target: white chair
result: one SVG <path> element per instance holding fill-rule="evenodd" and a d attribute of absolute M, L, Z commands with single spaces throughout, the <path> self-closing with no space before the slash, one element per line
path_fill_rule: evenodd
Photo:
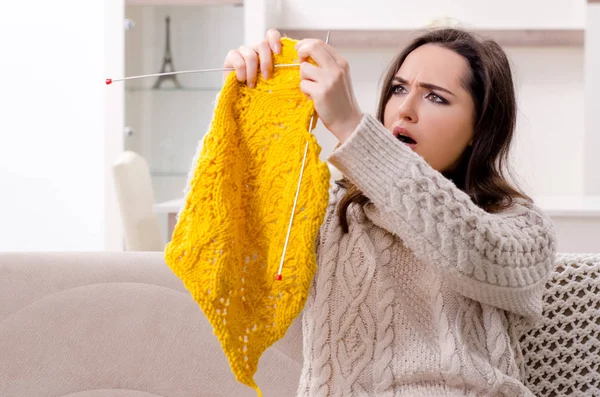
<path fill-rule="evenodd" d="M 137 153 L 130 151 L 123 151 L 113 165 L 113 171 L 115 190 L 120 210 L 124 232 L 126 251 L 164 251 L 164 244 L 157 217 L 153 211 L 154 197 L 151 177 L 147 161 Z"/>

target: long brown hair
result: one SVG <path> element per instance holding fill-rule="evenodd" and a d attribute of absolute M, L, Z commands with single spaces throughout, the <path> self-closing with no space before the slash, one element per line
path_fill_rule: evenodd
<path fill-rule="evenodd" d="M 416 38 L 400 53 L 392 61 L 385 76 L 377 112 L 377 119 L 383 123 L 385 107 L 393 91 L 392 80 L 408 55 L 417 48 L 426 44 L 434 44 L 452 50 L 466 59 L 471 71 L 464 83 L 472 98 L 475 106 L 474 119 L 474 134 L 472 145 L 465 150 L 456 169 L 443 175 L 471 197 L 474 203 L 489 213 L 498 212 L 510 206 L 514 198 L 522 198 L 530 201 L 530 198 L 509 183 L 506 179 L 508 156 L 516 125 L 517 109 L 511 69 L 505 52 L 495 41 L 479 39 L 473 34 L 459 29 L 445 28 L 430 31 Z M 338 205 L 338 212 L 341 225 L 345 232 L 348 232 L 347 209 L 353 203 L 364 205 L 369 201 L 358 188 L 345 178 L 337 182 L 348 189 Z"/>

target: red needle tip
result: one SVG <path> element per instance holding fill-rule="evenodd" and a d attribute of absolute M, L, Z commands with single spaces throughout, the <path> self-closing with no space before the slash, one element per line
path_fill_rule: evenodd
<path fill-rule="evenodd" d="M 106 85 L 110 85 L 112 83 L 112 79 L 107 79 L 105 80 L 106 84 Z"/>
<path fill-rule="evenodd" d="M 283 275 L 279 274 L 276 276 L 276 280 L 280 281 L 281 279 L 282 281 L 282 276 Z"/>

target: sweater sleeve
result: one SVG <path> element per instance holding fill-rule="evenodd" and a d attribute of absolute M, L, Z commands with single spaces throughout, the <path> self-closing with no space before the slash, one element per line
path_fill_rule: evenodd
<path fill-rule="evenodd" d="M 549 219 L 536 205 L 517 199 L 511 209 L 497 214 L 488 213 L 476 205 L 467 194 L 456 187 L 453 183 L 431 167 L 417 154 L 398 140 L 373 116 L 365 115 L 351 136 L 330 155 L 329 160 L 335 166 L 370 199 L 386 219 L 391 232 L 401 238 L 420 260 L 438 272 L 445 283 L 466 297 L 530 318 L 538 318 L 542 311 L 542 297 L 546 280 L 554 263 L 555 243 L 554 227 Z"/>

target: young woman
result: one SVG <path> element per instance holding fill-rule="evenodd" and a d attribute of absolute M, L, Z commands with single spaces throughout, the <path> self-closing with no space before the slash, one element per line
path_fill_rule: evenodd
<path fill-rule="evenodd" d="M 522 193 L 505 178 L 505 166 L 515 128 L 516 106 L 511 70 L 506 55 L 496 42 L 480 40 L 466 31 L 445 29 L 424 33 L 395 57 L 385 78 L 376 116 L 362 113 L 354 97 L 347 61 L 331 46 L 319 40 L 305 39 L 296 45 L 300 58 L 301 90 L 313 101 L 318 117 L 340 142 L 328 159 L 345 177 L 332 187 L 328 210 L 319 234 L 317 253 L 318 269 L 303 315 L 304 361 L 298 396 L 532 396 L 524 385 L 519 348 L 520 328 L 540 317 L 546 278 L 553 264 L 556 244 L 553 227 L 549 219 Z M 234 67 L 238 79 L 254 86 L 259 69 L 267 79 L 272 74 L 272 52 L 280 51 L 280 32 L 270 29 L 263 43 L 230 51 L 224 67 Z M 305 62 L 310 57 L 318 66 Z"/>

